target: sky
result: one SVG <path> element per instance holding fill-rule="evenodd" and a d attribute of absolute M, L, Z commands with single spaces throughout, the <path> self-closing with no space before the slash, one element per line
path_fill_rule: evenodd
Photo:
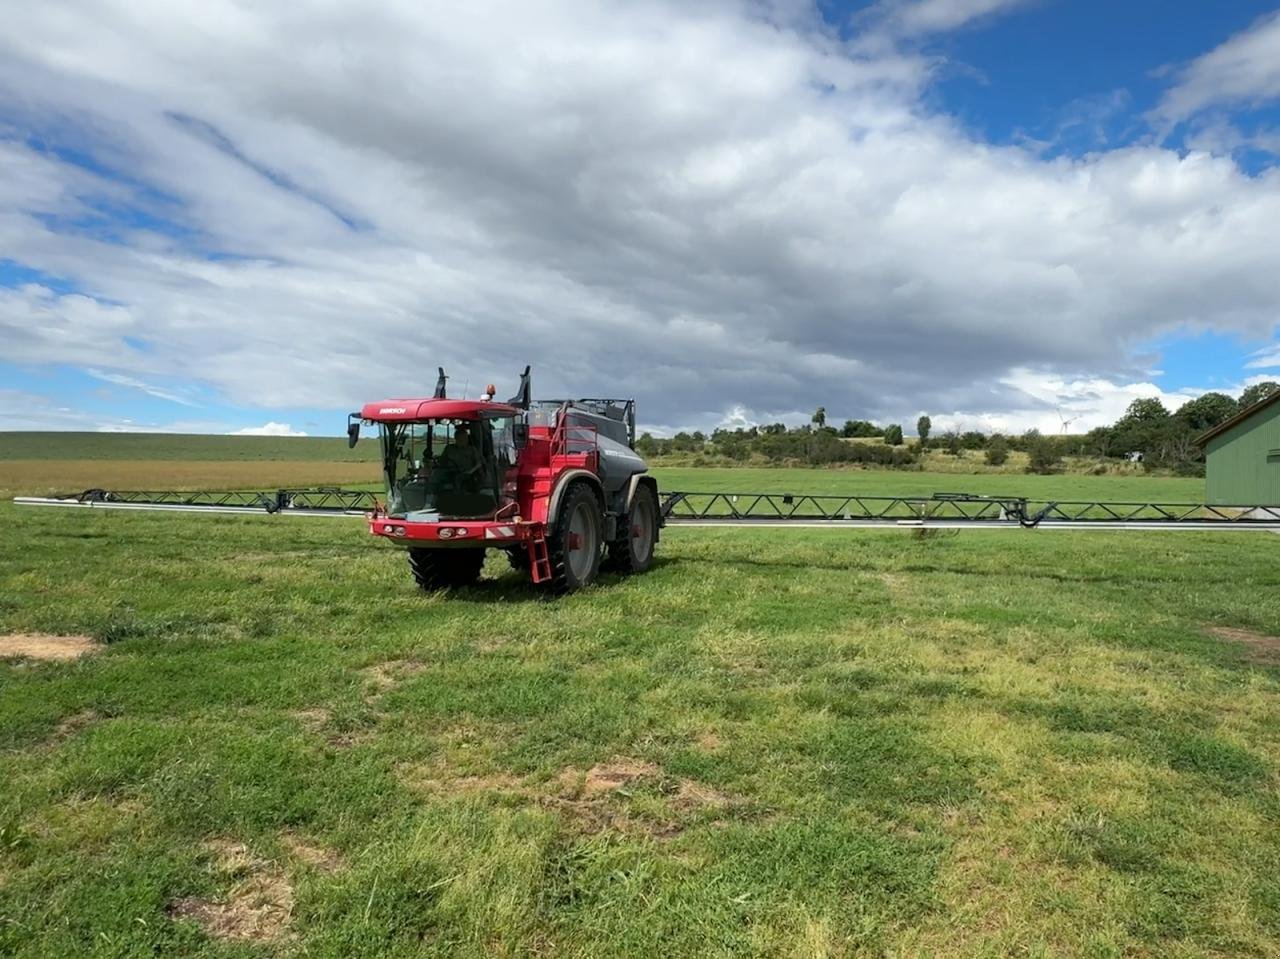
<path fill-rule="evenodd" d="M 805 423 L 819 404 L 830 418 L 913 423 L 927 412 L 937 429 L 1080 431 L 1115 420 L 1135 397 L 1158 396 L 1171 408 L 1209 389 L 1230 392 L 1280 375 L 1280 16 L 1275 0 L 954 0 L 440 3 L 418 0 L 268 4 L 222 0 L 72 0 L 32 5 L 3 0 L 10 28 L 0 33 L 0 428 L 339 435 L 348 411 L 383 397 L 431 395 L 437 365 L 447 368 L 453 393 L 477 396 L 487 382 L 509 396 L 524 365 L 532 364 L 535 397 L 635 396 L 641 425 L 657 434 L 766 422 Z"/>

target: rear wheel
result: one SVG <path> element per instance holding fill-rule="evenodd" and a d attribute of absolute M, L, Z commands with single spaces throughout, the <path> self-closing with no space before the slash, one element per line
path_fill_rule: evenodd
<path fill-rule="evenodd" d="M 658 511 L 657 498 L 651 485 L 641 484 L 636 490 L 628 516 L 628 524 L 623 536 L 609 544 L 608 556 L 610 568 L 625 573 L 638 573 L 647 571 L 652 564 L 658 533 Z"/>
<path fill-rule="evenodd" d="M 409 548 L 408 553 L 409 566 L 416 582 L 423 590 L 432 591 L 473 584 L 479 577 L 484 561 L 485 550 L 466 548 Z"/>
<path fill-rule="evenodd" d="M 548 538 L 547 546 L 552 572 L 550 587 L 557 592 L 570 592 L 589 585 L 596 579 L 602 557 L 603 519 L 600 503 L 594 492 L 586 483 L 575 482 L 567 490 L 552 534 Z"/>

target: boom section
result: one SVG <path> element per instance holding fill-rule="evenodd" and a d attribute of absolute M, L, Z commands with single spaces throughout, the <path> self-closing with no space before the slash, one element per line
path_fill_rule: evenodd
<path fill-rule="evenodd" d="M 965 493 L 937 493 L 927 496 L 879 496 L 769 493 L 673 492 L 666 495 L 661 506 L 666 520 L 673 525 L 772 526 L 789 525 L 873 527 L 903 525 L 913 526 L 1061 528 L 1241 528 L 1280 529 L 1280 506 L 1088 501 L 1052 501 L 1010 496 L 987 496 Z"/>

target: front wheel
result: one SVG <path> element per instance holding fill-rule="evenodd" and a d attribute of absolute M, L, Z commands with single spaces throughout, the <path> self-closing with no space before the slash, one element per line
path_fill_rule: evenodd
<path fill-rule="evenodd" d="M 415 548 L 408 549 L 408 561 L 413 576 L 419 587 L 428 592 L 474 584 L 478 580 L 485 556 L 484 548 Z"/>
<path fill-rule="evenodd" d="M 628 516 L 628 524 L 623 536 L 609 544 L 609 568 L 625 573 L 639 573 L 647 571 L 652 564 L 658 533 L 658 509 L 657 498 L 652 486 L 643 483 L 636 490 Z"/>
<path fill-rule="evenodd" d="M 555 592 L 570 592 L 590 585 L 597 576 L 602 556 L 603 534 L 603 518 L 600 504 L 593 490 L 584 482 L 575 482 L 567 489 L 554 529 L 547 542 L 552 574 L 550 585 Z"/>

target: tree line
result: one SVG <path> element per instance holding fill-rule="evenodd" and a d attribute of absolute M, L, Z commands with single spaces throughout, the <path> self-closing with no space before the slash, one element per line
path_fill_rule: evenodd
<path fill-rule="evenodd" d="M 915 442 L 907 443 L 901 424 L 878 425 L 868 420 L 848 419 L 839 427 L 829 425 L 825 407 L 816 408 L 809 424 L 793 428 L 777 423 L 727 430 L 681 432 L 670 438 L 657 438 L 646 432 L 637 439 L 636 449 L 642 456 L 707 456 L 740 462 L 761 458 L 773 464 L 794 463 L 825 465 L 844 463 L 900 467 L 916 464 L 924 451 L 930 449 L 957 456 L 963 451 L 982 451 L 988 465 L 1003 466 L 1012 449 L 1027 453 L 1029 472 L 1054 472 L 1067 456 L 1095 457 L 1100 460 L 1139 459 L 1147 469 L 1168 469 L 1183 473 L 1203 472 L 1203 453 L 1194 442 L 1199 435 L 1280 390 L 1280 383 L 1266 382 L 1248 387 L 1237 399 L 1220 392 L 1206 393 L 1171 412 L 1156 398 L 1135 399 L 1117 422 L 1079 435 L 1045 435 L 1034 429 L 1018 435 L 949 430 L 935 436 L 929 415 L 918 417 Z M 860 439 L 881 440 L 876 443 L 847 442 Z"/>

